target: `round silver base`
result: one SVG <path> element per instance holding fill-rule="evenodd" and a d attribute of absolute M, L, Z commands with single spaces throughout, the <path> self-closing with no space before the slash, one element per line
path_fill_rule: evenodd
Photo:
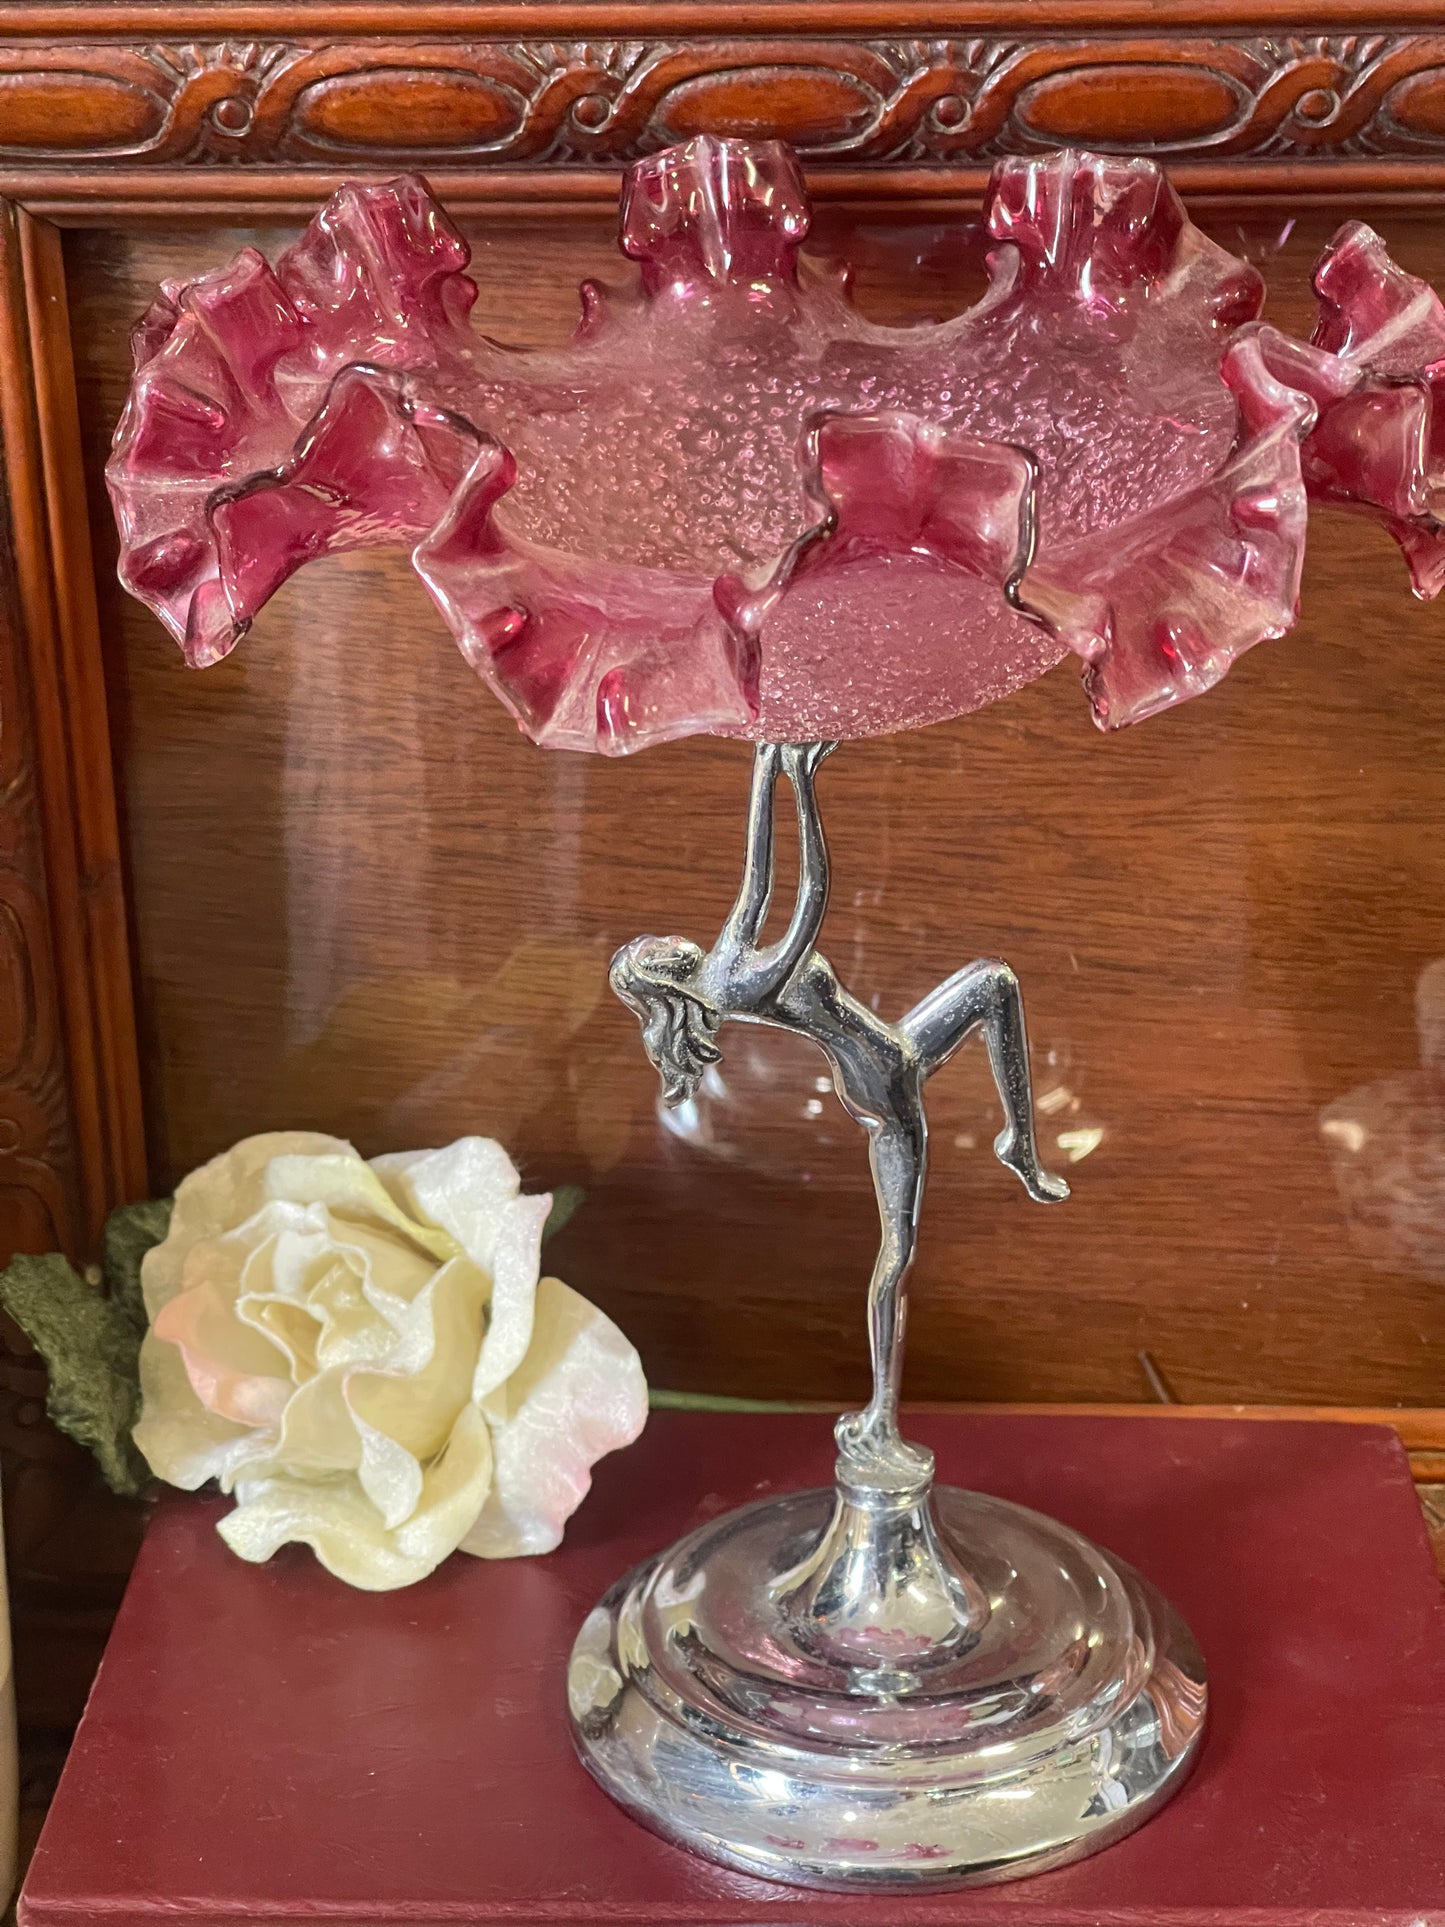
<path fill-rule="evenodd" d="M 762 1878 L 822 1888 L 897 1890 L 958 1887 L 1033 1874 L 1093 1852 L 1134 1829 L 1184 1781 L 1204 1731 L 1204 1666 L 1186 1626 L 1147 1581 L 1059 1523 L 997 1499 L 946 1487 L 894 1496 L 862 1495 L 843 1487 L 770 1500 L 713 1520 L 617 1583 L 583 1624 L 570 1660 L 569 1699 L 581 1759 L 611 1795 L 646 1826 L 699 1854 Z"/>

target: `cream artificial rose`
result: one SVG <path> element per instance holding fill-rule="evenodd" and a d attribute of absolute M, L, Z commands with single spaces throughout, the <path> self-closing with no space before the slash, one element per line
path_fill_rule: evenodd
<path fill-rule="evenodd" d="M 647 1391 L 638 1355 L 612 1322 L 559 1280 L 538 1277 L 541 1236 L 551 1199 L 521 1195 L 517 1170 L 497 1143 L 469 1136 L 442 1150 L 364 1159 L 345 1141 L 295 1131 L 251 1137 L 187 1177 L 178 1188 L 168 1237 L 146 1255 L 141 1274 L 150 1328 L 141 1350 L 142 1415 L 134 1439 L 159 1478 L 191 1490 L 214 1478 L 239 1501 L 218 1529 L 241 1558 L 262 1562 L 286 1541 L 304 1541 L 341 1580 L 376 1591 L 420 1580 L 456 1549 L 492 1558 L 545 1552 L 559 1544 L 565 1522 L 589 1488 L 593 1461 L 637 1437 L 646 1419 Z"/>

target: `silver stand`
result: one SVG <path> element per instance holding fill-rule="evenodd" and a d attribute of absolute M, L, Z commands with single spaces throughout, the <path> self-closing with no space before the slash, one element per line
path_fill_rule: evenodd
<path fill-rule="evenodd" d="M 993 960 L 967 966 L 893 1025 L 851 998 L 815 946 L 827 899 L 827 858 L 812 780 L 830 745 L 760 746 L 756 753 L 745 871 L 739 899 L 710 952 L 682 939 L 639 938 L 613 960 L 612 985 L 635 1012 L 669 1103 L 691 1096 L 726 1019 L 767 1023 L 809 1036 L 829 1058 L 840 1100 L 866 1131 L 883 1235 L 868 1297 L 874 1392 L 865 1410 L 839 1420 L 836 1486 L 756 1504 L 710 1522 L 617 1583 L 583 1624 L 569 1666 L 569 1699 L 580 1756 L 606 1789 L 644 1824 L 694 1851 L 757 1876 L 821 1888 L 901 1890 L 962 1886 L 1037 1872 L 1094 1851 L 1138 1826 L 1183 1781 L 1204 1731 L 1204 1668 L 1186 1626 L 1145 1580 L 1065 1527 L 1017 1505 L 933 1483 L 933 1458 L 898 1433 L 905 1297 L 925 1173 L 924 1083 L 974 1031 L 984 1034 L 1006 1119 L 994 1150 L 1038 1202 L 1061 1201 L 1068 1188 L 1039 1165 L 1022 1005 L 1012 972 Z M 772 805 L 780 771 L 795 792 L 801 845 L 798 899 L 787 933 L 771 946 L 760 942 L 773 882 Z"/>

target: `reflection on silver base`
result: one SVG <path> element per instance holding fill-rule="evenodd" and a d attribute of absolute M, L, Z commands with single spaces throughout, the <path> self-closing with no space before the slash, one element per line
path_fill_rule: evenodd
<path fill-rule="evenodd" d="M 577 1743 L 588 1769 L 637 1820 L 696 1852 L 762 1878 L 824 1888 L 896 1890 L 964 1886 L 1032 1874 L 1093 1852 L 1133 1829 L 1184 1781 L 1203 1731 L 1206 1698 L 1202 1663 L 1186 1626 L 1145 1580 L 1065 1527 L 1014 1504 L 920 1480 L 913 1488 L 881 1493 L 843 1484 L 746 1507 L 705 1525 L 616 1584 L 582 1626 L 570 1662 L 569 1695 Z"/>

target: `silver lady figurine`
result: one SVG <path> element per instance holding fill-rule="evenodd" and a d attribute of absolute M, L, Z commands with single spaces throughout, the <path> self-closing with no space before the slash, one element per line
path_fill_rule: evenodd
<path fill-rule="evenodd" d="M 644 1048 L 662 1078 L 665 1102 L 673 1107 L 691 1098 L 707 1066 L 721 1057 L 715 1036 L 726 1019 L 769 1025 L 803 1035 L 821 1047 L 832 1069 L 835 1090 L 849 1115 L 865 1128 L 882 1233 L 867 1300 L 874 1390 L 865 1410 L 840 1418 L 836 1438 L 852 1482 L 897 1487 L 913 1485 L 931 1469 L 926 1454 L 900 1440 L 898 1416 L 906 1315 L 905 1280 L 913 1259 L 928 1157 L 923 1085 L 981 1028 L 1006 1121 L 993 1149 L 1040 1203 L 1067 1199 L 1068 1185 L 1042 1169 L 1035 1136 L 1033 1097 L 1021 994 L 1013 971 L 999 960 L 979 960 L 960 969 L 897 1022 L 890 1024 L 849 994 L 816 946 L 830 893 L 827 849 L 814 789 L 816 770 L 835 744 L 761 744 L 755 751 L 743 879 L 738 899 L 710 951 L 684 938 L 644 936 L 621 948 L 611 964 L 611 986 L 642 1022 Z M 759 944 L 774 888 L 774 793 L 780 768 L 792 786 L 798 813 L 800 877 L 795 907 L 785 935 L 769 946 Z"/>

